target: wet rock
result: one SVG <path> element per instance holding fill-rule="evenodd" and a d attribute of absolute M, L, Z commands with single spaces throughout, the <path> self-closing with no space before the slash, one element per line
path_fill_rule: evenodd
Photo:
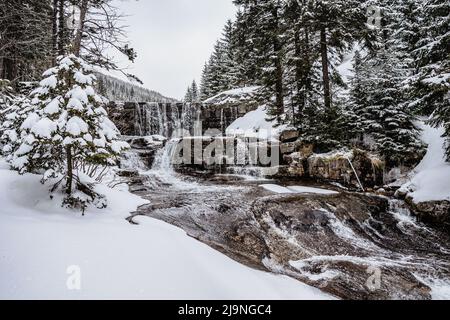
<path fill-rule="evenodd" d="M 450 201 L 443 200 L 441 201 L 431 201 L 416 203 L 411 197 L 407 197 L 406 201 L 411 207 L 414 212 L 422 219 L 430 222 L 444 225 L 444 227 L 450 230 Z"/>
<path fill-rule="evenodd" d="M 280 135 L 279 140 L 282 142 L 291 142 L 297 140 L 299 136 L 299 131 L 297 130 L 284 130 Z"/>
<path fill-rule="evenodd" d="M 340 152 L 334 152 L 326 154 L 314 154 L 308 158 L 308 173 L 309 177 L 322 180 L 329 180 L 339 182 L 348 185 L 359 187 L 359 183 L 356 175 L 354 169 L 364 187 L 372 187 L 383 182 L 383 172 L 384 162 L 374 155 L 368 153 L 361 150 L 354 150 L 348 152 L 344 151 Z"/>
<path fill-rule="evenodd" d="M 127 170 L 119 170 L 117 173 L 118 176 L 121 177 L 128 177 L 126 178 L 133 177 L 138 177 L 139 175 L 139 174 L 138 170 L 135 170 L 129 169 Z"/>
<path fill-rule="evenodd" d="M 291 142 L 287 143 L 281 143 L 280 146 L 280 151 L 282 154 L 286 154 L 293 153 L 297 151 L 298 146 L 297 142 Z"/>
<path fill-rule="evenodd" d="M 404 235 L 395 231 L 396 226 L 389 216 L 385 216 L 387 211 L 387 199 L 378 197 L 361 195 L 343 194 L 334 196 L 296 196 L 270 197 L 255 201 L 252 209 L 266 244 L 268 252 L 263 262 L 270 270 L 288 275 L 345 299 L 430 299 L 430 289 L 416 278 L 413 273 L 421 272 L 408 263 L 404 263 L 393 257 L 403 251 L 408 251 L 410 244 L 403 240 Z M 378 275 L 379 279 L 371 286 L 372 276 Z M 376 221 L 386 219 L 385 224 L 376 226 Z M 394 243 L 384 243 L 388 238 L 395 239 Z M 388 248 L 396 250 L 390 252 Z"/>
<path fill-rule="evenodd" d="M 120 167 L 126 169 L 138 169 L 145 170 L 151 168 L 154 162 L 156 154 L 160 149 L 164 147 L 167 139 L 161 136 L 156 135 L 154 136 L 123 136 L 124 140 L 130 145 L 131 149 L 127 152 L 123 154 L 121 162 Z"/>
<path fill-rule="evenodd" d="M 450 267 L 447 255 L 450 251 L 450 239 L 447 233 L 425 227 L 413 220 L 400 200 L 393 202 L 384 197 L 366 194 L 344 193 L 333 195 L 274 195 L 263 189 L 250 186 L 234 190 L 228 187 L 220 191 L 196 193 L 173 191 L 173 186 L 160 186 L 144 195 L 152 204 L 140 209 L 138 213 L 160 219 L 184 229 L 191 236 L 207 244 L 234 259 L 251 267 L 289 276 L 344 299 L 431 299 L 430 288 L 418 279 L 432 276 L 446 279 L 450 278 Z"/>

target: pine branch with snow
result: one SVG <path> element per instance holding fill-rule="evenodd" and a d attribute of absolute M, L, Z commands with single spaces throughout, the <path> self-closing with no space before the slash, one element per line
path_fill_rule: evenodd
<path fill-rule="evenodd" d="M 96 78 L 93 72 L 93 68 L 82 59 L 73 55 L 65 57 L 58 57 L 56 66 L 46 71 L 43 75 L 44 79 L 40 82 L 39 87 L 31 93 L 31 103 L 24 101 L 19 107 L 24 109 L 14 120 L 9 131 L 10 135 L 16 130 L 18 141 L 10 144 L 10 159 L 11 166 L 22 174 L 29 172 L 43 174 L 42 183 L 49 181 L 54 183 L 50 191 L 54 192 L 61 191 L 66 194 L 63 205 L 74 208 L 78 207 L 84 211 L 90 202 L 101 208 L 106 206 L 105 199 L 94 191 L 95 181 L 88 176 L 95 172 L 94 168 L 115 165 L 121 152 L 128 148 L 127 144 L 119 140 L 120 133 L 115 126 L 109 119 L 103 106 L 107 103 L 106 99 L 96 94 L 94 87 Z M 18 108 L 14 108 L 8 116 L 12 118 Z"/>

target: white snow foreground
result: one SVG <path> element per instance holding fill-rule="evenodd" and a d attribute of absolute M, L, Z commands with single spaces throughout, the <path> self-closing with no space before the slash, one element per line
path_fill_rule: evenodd
<path fill-rule="evenodd" d="M 445 152 L 444 147 L 445 139 L 441 136 L 445 133 L 443 128 L 434 128 L 421 122 L 422 136 L 423 141 L 428 145 L 428 151 L 421 163 L 415 169 L 412 174 L 409 182 L 402 186 L 401 190 L 411 196 L 414 202 L 418 203 L 422 202 L 446 200 L 450 201 L 450 163 L 445 161 Z"/>
<path fill-rule="evenodd" d="M 187 236 L 184 231 L 160 221 L 144 217 L 138 219 L 139 226 L 130 225 L 124 218 L 146 201 L 127 192 L 99 186 L 97 191 L 107 195 L 109 206 L 106 210 L 89 209 L 85 217 L 60 207 L 58 199 L 50 201 L 47 188 L 39 183 L 40 176 L 28 174 L 20 177 L 16 172 L 8 170 L 8 166 L 0 158 L 0 299 L 332 299 L 329 295 L 290 278 L 257 271 L 241 265 L 207 246 Z M 80 291 L 76 287 L 78 274 L 80 277 Z"/>

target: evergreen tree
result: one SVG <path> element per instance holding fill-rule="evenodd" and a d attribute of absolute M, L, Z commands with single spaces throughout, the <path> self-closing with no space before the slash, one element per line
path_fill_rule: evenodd
<path fill-rule="evenodd" d="M 247 32 L 254 27 L 257 16 L 250 11 L 249 13 L 248 8 L 244 11 L 240 9 L 239 10 L 236 15 L 236 19 L 232 36 L 231 46 L 233 53 L 237 75 L 237 82 L 233 85 L 236 87 L 244 87 L 253 86 L 259 84 L 260 80 L 261 71 L 259 67 L 256 63 L 258 54 L 257 48 L 255 48 L 251 33 Z"/>
<path fill-rule="evenodd" d="M 193 99 L 192 89 L 191 86 L 188 86 L 184 99 L 184 102 L 187 103 L 191 103 Z"/>
<path fill-rule="evenodd" d="M 244 21 L 251 21 L 253 25 L 245 24 L 248 29 L 246 30 L 249 36 L 248 41 L 256 52 L 254 55 L 259 70 L 261 87 L 260 94 L 260 98 L 267 106 L 268 110 L 268 114 L 281 121 L 285 111 L 285 107 L 284 64 L 285 54 L 284 41 L 282 36 L 285 26 L 283 15 L 283 10 L 284 2 L 280 0 L 267 0 L 263 1 L 241 0 L 234 0 L 235 4 L 240 5 L 242 9 L 242 14 Z"/>
<path fill-rule="evenodd" d="M 51 22 L 52 8 L 50 0 L 8 0 L 6 1 L 0 1 L 0 79 L 7 79 L 13 82 L 22 81 L 30 81 L 39 76 L 51 63 L 50 57 L 52 56 L 51 27 Z"/>
<path fill-rule="evenodd" d="M 366 1 L 356 0 L 333 0 L 329 1 L 315 0 L 305 1 L 307 8 L 308 15 L 310 15 L 309 22 L 312 30 L 316 33 L 319 38 L 320 48 L 319 48 L 322 73 L 323 93 L 324 106 L 331 120 L 334 112 L 332 106 L 333 95 L 332 88 L 332 79 L 333 69 L 331 63 L 332 54 L 337 54 L 341 55 L 352 48 L 355 41 L 364 40 L 366 45 L 371 46 L 371 33 L 366 24 L 367 20 L 366 11 L 368 5 Z"/>
<path fill-rule="evenodd" d="M 416 68 L 416 72 L 412 80 L 414 86 L 413 93 L 414 101 L 410 105 L 423 114 L 431 115 L 431 124 L 437 127 L 442 125 L 445 130 L 444 136 L 447 142 L 447 156 L 450 162 L 450 58 L 450 49 L 449 45 L 450 41 L 450 3 L 445 0 L 428 0 L 423 2 L 416 12 L 421 18 L 419 25 L 420 29 L 419 36 L 415 44 L 413 54 Z"/>
<path fill-rule="evenodd" d="M 350 98 L 350 104 L 352 111 L 353 121 L 357 121 L 358 125 L 351 127 L 361 141 L 362 135 L 373 141 L 373 145 L 365 145 L 379 152 L 384 156 L 390 165 L 408 164 L 415 163 L 419 158 L 423 149 L 419 136 L 419 130 L 414 123 L 414 118 L 411 111 L 406 103 L 402 101 L 402 74 L 401 65 L 391 47 L 383 47 L 372 56 L 367 57 L 363 60 L 356 61 L 355 70 L 355 75 L 352 81 L 352 88 Z"/>
<path fill-rule="evenodd" d="M 93 203 L 97 206 L 102 208 L 106 206 L 105 199 L 94 191 L 93 184 L 80 174 L 80 171 L 88 175 L 93 175 L 97 168 L 116 164 L 117 159 L 121 152 L 129 146 L 125 143 L 120 141 L 118 131 L 112 122 L 108 119 L 106 111 L 103 107 L 107 101 L 96 94 L 93 88 L 96 79 L 93 73 L 93 69 L 83 60 L 73 55 L 58 58 L 56 66 L 45 72 L 38 88 L 31 93 L 31 104 L 22 106 L 27 111 L 25 120 L 16 128 L 19 142 L 12 152 L 11 165 L 22 174 L 27 172 L 43 174 L 42 182 L 57 181 L 51 188 L 52 193 L 61 190 L 65 195 L 63 205 L 70 207 L 79 207 L 84 211 L 89 203 Z"/>
<path fill-rule="evenodd" d="M 421 18 L 419 30 L 419 36 L 414 46 L 413 54 L 416 66 L 416 73 L 413 79 L 415 86 L 414 95 L 416 99 L 412 104 L 420 112 L 427 115 L 431 114 L 437 109 L 448 107 L 448 93 L 450 85 L 450 61 L 449 57 L 450 53 L 449 45 L 450 41 L 450 3 L 445 0 L 428 0 L 422 2 L 415 12 Z"/>
<path fill-rule="evenodd" d="M 348 105 L 344 110 L 341 119 L 342 126 L 347 128 L 345 139 L 348 140 L 355 140 L 356 144 L 363 144 L 363 140 L 366 129 L 372 127 L 372 117 L 365 112 L 369 110 L 369 100 L 367 88 L 370 84 L 371 75 L 372 71 L 368 68 L 367 57 L 364 60 L 359 50 L 357 50 L 354 57 L 353 68 L 354 75 L 350 78 L 350 88 L 348 101 Z"/>
<path fill-rule="evenodd" d="M 195 80 L 193 80 L 193 81 L 190 88 L 191 89 L 191 93 L 192 97 L 190 102 L 193 103 L 198 103 L 200 102 L 199 91 L 197 84 Z"/>
<path fill-rule="evenodd" d="M 200 97 L 201 101 L 203 101 L 213 96 L 212 91 L 210 87 L 209 72 L 209 64 L 205 63 L 202 73 L 200 87 Z"/>
<path fill-rule="evenodd" d="M 197 84 L 195 80 L 193 80 L 192 84 L 189 86 L 185 95 L 184 102 L 187 103 L 193 104 L 201 102 L 200 101 L 200 95 L 199 90 Z"/>

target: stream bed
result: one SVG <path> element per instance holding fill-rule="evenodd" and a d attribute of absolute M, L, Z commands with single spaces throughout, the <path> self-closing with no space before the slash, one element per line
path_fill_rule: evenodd
<path fill-rule="evenodd" d="M 178 175 L 170 165 L 170 147 L 159 150 L 152 169 L 130 179 L 129 185 L 132 192 L 148 200 L 150 204 L 141 207 L 129 218 L 132 223 L 135 216 L 146 216 L 164 221 L 185 230 L 188 235 L 210 246 L 235 260 L 252 268 L 289 276 L 343 299 L 437 299 L 450 298 L 450 236 L 436 226 L 426 225 L 417 220 L 402 201 L 365 193 L 349 192 L 330 185 L 283 181 L 284 186 L 294 185 L 330 189 L 338 192 L 329 194 L 305 193 L 275 193 L 260 186 L 264 184 L 278 184 L 277 181 L 262 181 L 253 177 L 245 177 L 234 175 L 219 175 L 203 178 Z"/>

